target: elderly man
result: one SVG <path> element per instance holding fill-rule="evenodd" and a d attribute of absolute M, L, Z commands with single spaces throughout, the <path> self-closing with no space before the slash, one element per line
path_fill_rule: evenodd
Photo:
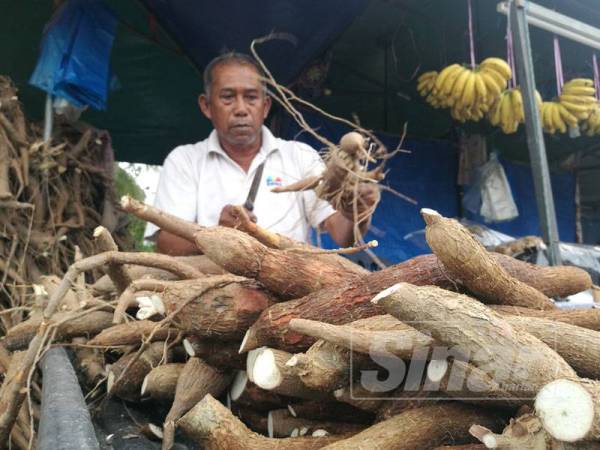
<path fill-rule="evenodd" d="M 244 205 L 251 209 L 251 217 L 261 226 L 300 241 L 308 242 L 311 226 L 324 228 L 340 246 L 348 246 L 354 242 L 352 211 L 336 211 L 327 203 L 317 198 L 313 191 L 273 194 L 271 187 L 285 185 L 309 176 L 319 174 L 323 169 L 323 163 L 315 150 L 303 143 L 275 138 L 263 124 L 271 105 L 271 98 L 267 95 L 261 69 L 250 56 L 237 53 L 228 53 L 214 59 L 206 68 L 204 75 L 205 93 L 198 98 L 201 111 L 212 123 L 214 129 L 207 139 L 194 144 L 179 146 L 168 155 L 164 163 L 156 197 L 155 206 L 180 218 L 208 226 L 220 224 L 230 226 L 237 222 L 233 205 Z M 199 252 L 194 244 L 168 232 L 159 230 L 156 240 L 158 252 L 174 255 L 187 255 Z M 370 191 L 362 197 L 362 204 L 373 205 L 377 200 L 377 192 Z M 158 230 L 150 223 L 145 234 L 153 234 Z M 360 226 L 363 233 L 368 225 Z"/>

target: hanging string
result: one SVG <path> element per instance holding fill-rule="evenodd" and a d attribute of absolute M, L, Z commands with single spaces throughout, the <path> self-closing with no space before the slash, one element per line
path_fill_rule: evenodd
<path fill-rule="evenodd" d="M 593 63 L 594 81 L 594 85 L 596 92 L 596 98 L 600 100 L 600 75 L 598 67 L 597 58 L 595 52 L 593 55 Z"/>
<path fill-rule="evenodd" d="M 472 9 L 471 0 L 468 0 L 468 29 L 469 35 L 470 51 L 471 65 L 472 69 L 475 69 L 476 63 L 475 57 L 474 38 L 473 28 L 472 21 Z"/>
<path fill-rule="evenodd" d="M 515 63 L 514 48 L 513 42 L 512 31 L 510 20 L 507 20 L 506 36 L 507 48 L 507 61 L 512 73 L 512 77 L 509 81 L 509 88 L 511 89 L 516 87 L 517 83 L 516 67 Z"/>
<path fill-rule="evenodd" d="M 557 89 L 557 95 L 560 95 L 561 93 L 564 82 L 563 74 L 561 57 L 559 41 L 557 36 L 554 36 L 554 52 L 555 66 Z"/>

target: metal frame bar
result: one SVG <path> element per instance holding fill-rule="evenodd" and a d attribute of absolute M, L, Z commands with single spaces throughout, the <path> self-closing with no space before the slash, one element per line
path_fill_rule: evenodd
<path fill-rule="evenodd" d="M 527 140 L 534 181 L 540 226 L 544 240 L 548 244 L 549 252 L 548 258 L 551 265 L 561 265 L 561 257 L 559 247 L 559 238 L 545 145 L 541 125 L 540 117 L 535 96 L 535 79 L 525 2 L 521 0 L 512 0 L 509 5 L 509 18 L 515 44 L 516 66 L 524 102 L 525 121 Z"/>
<path fill-rule="evenodd" d="M 557 12 L 543 7 L 532 2 L 528 1 L 525 6 L 526 12 L 526 19 L 529 24 L 593 48 L 600 50 L 600 29 Z M 497 11 L 505 15 L 509 15 L 509 5 L 510 1 L 504 1 L 497 4 Z"/>

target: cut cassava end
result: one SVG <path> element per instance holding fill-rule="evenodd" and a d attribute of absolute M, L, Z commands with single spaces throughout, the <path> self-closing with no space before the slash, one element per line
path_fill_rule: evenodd
<path fill-rule="evenodd" d="M 426 229 L 426 238 L 430 247 L 453 277 L 460 280 L 468 289 L 476 294 L 486 303 L 525 306 L 537 309 L 554 309 L 555 305 L 551 300 L 539 291 L 509 275 L 481 244 L 456 220 L 445 218 L 436 213 L 423 209 L 421 213 L 427 224 Z"/>
<path fill-rule="evenodd" d="M 286 402 L 283 398 L 272 392 L 260 388 L 253 383 L 249 381 L 247 376 L 246 371 L 237 371 L 234 380 L 231 385 L 229 394 L 232 402 L 244 406 L 260 411 L 266 411 L 283 407 Z"/>
<path fill-rule="evenodd" d="M 238 370 L 235 375 L 230 389 L 230 397 L 232 401 L 237 401 L 241 396 L 246 388 L 248 382 L 248 378 L 246 370 Z"/>
<path fill-rule="evenodd" d="M 286 366 L 293 368 L 295 373 L 298 375 L 303 384 L 312 389 L 327 392 L 335 390 L 348 384 L 351 374 L 351 361 L 357 367 L 361 365 L 363 359 L 368 361 L 368 357 L 358 354 L 353 358 L 349 350 L 322 340 L 319 340 L 308 349 L 306 353 L 299 353 L 294 355 L 286 362 Z"/>
<path fill-rule="evenodd" d="M 141 397 L 153 399 L 161 401 L 171 401 L 174 399 L 177 381 L 184 367 L 184 363 L 168 363 L 153 368 L 146 376 L 143 381 L 141 388 Z"/>
<path fill-rule="evenodd" d="M 600 423 L 598 409 L 598 402 L 600 390 L 598 382 L 581 380 L 560 379 L 549 383 L 540 390 L 535 401 L 535 410 L 545 429 L 551 436 L 560 441 L 573 442 L 586 439 L 598 439 L 600 435 Z"/>
<path fill-rule="evenodd" d="M 257 353 L 251 368 L 252 372 L 251 378 L 255 384 L 261 388 L 283 395 L 302 398 L 313 399 L 319 399 L 330 397 L 325 393 L 319 392 L 304 385 L 296 369 L 293 366 L 285 365 L 293 355 L 280 350 L 265 347 Z"/>

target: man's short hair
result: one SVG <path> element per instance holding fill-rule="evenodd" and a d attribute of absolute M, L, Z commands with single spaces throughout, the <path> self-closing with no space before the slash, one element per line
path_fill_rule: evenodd
<path fill-rule="evenodd" d="M 214 70 L 217 66 L 230 64 L 245 65 L 253 67 L 257 72 L 261 78 L 261 82 L 265 88 L 266 92 L 266 85 L 263 80 L 265 76 L 264 72 L 256 60 L 252 56 L 242 53 L 232 51 L 220 55 L 211 60 L 205 68 L 203 74 L 204 91 L 207 96 L 209 96 L 213 81 L 213 76 Z"/>

